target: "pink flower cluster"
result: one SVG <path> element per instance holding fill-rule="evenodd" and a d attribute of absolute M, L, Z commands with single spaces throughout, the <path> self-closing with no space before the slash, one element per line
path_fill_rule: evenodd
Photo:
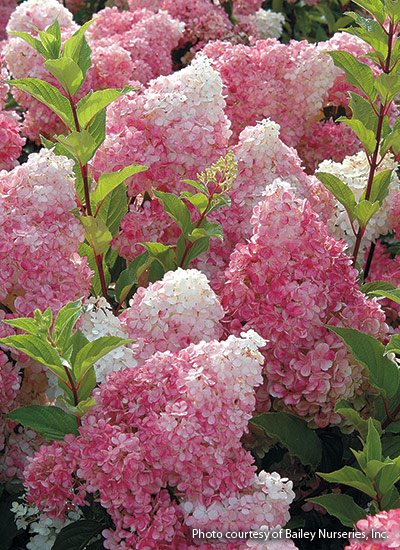
<path fill-rule="evenodd" d="M 20 126 L 19 117 L 17 113 L 13 111 L 5 111 L 4 108 L 8 95 L 8 85 L 3 82 L 9 79 L 8 71 L 5 67 L 1 67 L 0 70 L 0 170 L 9 170 L 16 166 L 18 157 L 21 155 L 22 147 L 25 143 L 25 139 L 20 136 Z M 0 63 L 3 62 L 3 56 L 0 55 Z"/>
<path fill-rule="evenodd" d="M 107 548 L 177 548 L 191 540 L 189 527 L 247 529 L 259 527 L 282 525 L 288 520 L 288 507 L 294 496 L 289 482 L 276 474 L 256 473 L 251 456 L 241 447 L 240 438 L 245 431 L 255 404 L 254 387 L 260 384 L 262 355 L 256 349 L 265 342 L 250 330 L 240 338 L 231 336 L 224 342 L 202 342 L 177 352 L 156 353 L 140 367 L 112 373 L 96 392 L 96 404 L 85 417 L 78 437 L 67 436 L 63 442 L 42 447 L 25 470 L 25 484 L 29 488 L 28 499 L 51 516 L 61 515 L 73 504 L 82 504 L 86 492 L 99 495 L 97 499 L 110 515 L 116 528 L 105 532 Z"/>
<path fill-rule="evenodd" d="M 290 148 L 282 142 L 279 136 L 280 129 L 278 124 L 270 120 L 265 120 L 252 127 L 248 127 L 240 134 L 238 144 L 231 149 L 238 163 L 238 173 L 230 193 L 231 207 L 219 211 L 216 216 L 217 221 L 222 225 L 224 232 L 224 241 L 211 240 L 210 251 L 207 255 L 203 255 L 195 262 L 196 266 L 206 272 L 212 282 L 212 287 L 216 290 L 222 289 L 224 285 L 224 271 L 228 267 L 230 256 L 236 244 L 240 242 L 245 243 L 251 236 L 252 229 L 249 221 L 252 215 L 253 209 L 265 194 L 265 186 L 271 184 L 278 177 L 291 182 L 299 198 L 307 198 L 322 220 L 326 221 L 331 217 L 335 205 L 332 196 L 316 178 L 306 175 L 301 166 L 301 162 L 295 149 Z"/>
<path fill-rule="evenodd" d="M 8 357 L 0 350 L 0 451 L 2 451 L 5 445 L 4 434 L 7 422 L 3 419 L 3 415 L 11 411 L 14 407 L 14 401 L 18 393 L 21 383 L 21 379 L 19 375 L 19 368 L 13 362 L 9 361 Z"/>
<path fill-rule="evenodd" d="M 230 123 L 224 113 L 225 102 L 222 93 L 222 81 L 207 59 L 200 58 L 188 67 L 169 76 L 163 76 L 151 82 L 143 94 L 130 93 L 112 104 L 108 110 L 106 140 L 96 154 L 94 161 L 94 171 L 96 175 L 117 170 L 136 162 L 148 166 L 149 170 L 132 178 L 132 184 L 128 180 L 129 194 L 135 196 L 154 187 L 182 190 L 185 186 L 179 181 L 184 178 L 194 178 L 198 172 L 204 169 L 221 156 L 225 150 L 230 136 Z"/>
<path fill-rule="evenodd" d="M 0 274 L 1 286 L 0 299 L 7 304 L 10 309 L 22 316 L 29 315 L 36 307 L 43 310 L 50 306 L 56 311 L 68 301 L 86 294 L 90 286 L 91 272 L 86 262 L 78 253 L 79 242 L 83 241 L 84 228 L 70 211 L 76 206 L 72 161 L 44 149 L 40 153 L 31 155 L 26 163 L 9 172 L 0 172 L 0 193 L 1 199 L 0 222 Z"/>
<path fill-rule="evenodd" d="M 206 45 L 201 54 L 214 60 L 214 67 L 220 74 L 226 89 L 226 113 L 232 124 L 233 136 L 237 137 L 246 126 L 253 125 L 259 120 L 269 117 L 280 124 L 282 131 L 282 141 L 291 146 L 296 146 L 304 133 L 306 121 L 315 115 L 322 106 L 323 96 L 334 82 L 335 70 L 333 63 L 326 54 L 322 53 L 318 47 L 305 41 L 299 42 L 292 41 L 287 45 L 279 43 L 276 39 L 259 40 L 254 46 L 234 45 L 227 42 L 214 42 Z"/>
<path fill-rule="evenodd" d="M 400 509 L 385 511 L 380 512 L 374 516 L 369 516 L 365 519 L 357 521 L 357 530 L 363 534 L 367 538 L 356 538 L 351 541 L 349 546 L 346 546 L 345 550 L 394 550 L 400 547 Z M 382 535 L 380 538 L 378 534 Z"/>
<path fill-rule="evenodd" d="M 7 34 L 6 29 L 10 16 L 17 6 L 17 0 L 3 0 L 0 6 L 0 43 L 7 39 Z"/>
<path fill-rule="evenodd" d="M 232 26 L 225 11 L 208 0 L 162 0 L 160 8 L 167 11 L 173 17 L 185 23 L 185 31 L 181 41 L 181 47 L 188 43 L 201 47 L 210 40 L 221 39 L 229 32 Z"/>
<path fill-rule="evenodd" d="M 350 100 L 349 91 L 358 91 L 355 87 L 349 84 L 343 71 L 335 67 L 335 79 L 333 84 L 326 92 L 323 98 L 323 109 L 307 122 L 304 135 L 296 147 L 309 172 L 313 172 L 321 161 L 325 159 L 330 159 L 340 163 L 345 157 L 356 153 L 363 148 L 356 134 L 346 125 L 334 122 L 332 118 L 327 121 L 323 120 L 326 114 L 331 114 L 337 117 L 337 108 L 346 109 Z M 319 43 L 317 47 L 321 52 L 338 51 L 336 50 L 347 51 L 353 55 L 360 61 L 368 64 L 368 59 L 363 56 L 372 50 L 369 45 L 357 37 L 344 33 L 335 33 L 328 41 Z M 374 64 L 369 63 L 376 72 Z"/>
<path fill-rule="evenodd" d="M 156 13 L 147 9 L 119 12 L 117 7 L 103 9 L 96 14 L 96 21 L 88 28 L 87 37 L 91 46 L 100 47 L 119 51 L 121 49 L 128 53 L 130 61 L 129 67 L 130 71 L 125 81 L 125 85 L 134 80 L 144 83 L 161 75 L 166 75 L 172 72 L 172 61 L 171 52 L 177 45 L 183 33 L 184 25 L 170 16 L 167 12 L 163 11 Z M 108 79 L 112 81 L 116 67 L 111 65 L 108 69 Z M 96 50 L 94 50 L 94 64 L 96 64 Z M 116 87 L 115 83 L 110 85 Z"/>
<path fill-rule="evenodd" d="M 241 14 L 248 15 L 256 13 L 261 7 L 263 0 L 234 0 L 234 14 Z"/>
<path fill-rule="evenodd" d="M 349 326 L 378 337 L 383 337 L 387 332 L 384 315 L 377 303 L 366 298 L 358 289 L 357 274 L 344 250 L 344 245 L 330 237 L 326 226 L 320 222 L 307 201 L 298 199 L 288 184 L 278 180 L 267 190 L 265 200 L 257 205 L 252 218 L 253 236 L 248 244 L 238 244 L 226 273 L 226 284 L 221 294 L 223 307 L 226 309 L 231 331 L 252 328 L 268 341 L 264 350 L 265 364 L 264 368 L 265 386 L 258 395 L 258 410 L 268 410 L 271 406 L 269 399 L 273 399 L 272 407 L 292 411 L 321 427 L 340 422 L 340 417 L 334 411 L 334 405 L 339 399 L 362 400 L 366 385 L 366 378 L 361 367 L 335 335 L 326 328 L 327 324 Z"/>
<path fill-rule="evenodd" d="M 22 148 L 25 143 L 25 139 L 20 136 L 20 125 L 17 115 L 13 116 L 13 113 L 9 113 L 2 111 L 0 114 L 0 170 L 9 170 L 17 165 L 17 160 L 22 152 Z"/>
<path fill-rule="evenodd" d="M 28 457 L 33 457 L 43 443 L 43 438 L 37 434 L 37 432 L 29 428 L 17 427 L 16 423 L 12 422 L 7 422 L 4 431 L 5 440 L 0 468 L 0 483 L 24 479 L 23 472 L 28 462 Z"/>

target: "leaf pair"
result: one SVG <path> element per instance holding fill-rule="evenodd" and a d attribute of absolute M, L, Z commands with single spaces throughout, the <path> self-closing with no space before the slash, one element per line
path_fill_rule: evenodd
<path fill-rule="evenodd" d="M 43 313 L 38 310 L 34 311 L 34 318 L 20 318 L 3 322 L 19 330 L 24 330 L 28 334 L 20 334 L 1 338 L 0 343 L 14 348 L 49 368 L 59 378 L 59 386 L 63 389 L 65 396 L 62 400 L 72 411 L 81 416 L 88 410 L 93 403 L 91 396 L 92 391 L 96 384 L 96 378 L 93 365 L 106 354 L 115 349 L 132 341 L 118 337 L 112 336 L 102 337 L 90 342 L 78 328 L 71 334 L 82 312 L 82 305 L 81 300 L 69 303 L 60 310 L 51 329 L 52 317 L 50 308 Z M 18 409 L 12 412 L 8 418 L 34 428 L 45 437 L 50 437 L 51 429 L 56 432 L 75 433 L 70 431 L 75 424 L 64 412 L 56 407 L 50 408 L 54 416 L 49 416 L 49 407 L 34 406 Z"/>

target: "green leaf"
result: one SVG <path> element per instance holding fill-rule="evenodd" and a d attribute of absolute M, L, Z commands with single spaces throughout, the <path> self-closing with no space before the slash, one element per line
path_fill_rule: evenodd
<path fill-rule="evenodd" d="M 369 376 L 369 381 L 371 385 L 382 390 L 385 396 L 390 397 L 396 393 L 399 386 L 399 372 L 397 366 L 384 355 L 385 351 L 384 345 L 371 336 L 360 332 L 354 329 L 345 327 L 339 327 L 327 325 L 328 328 L 338 335 L 340 339 L 344 342 L 353 355 L 355 359 L 367 369 Z"/>
<path fill-rule="evenodd" d="M 339 30 L 346 30 L 345 28 L 352 22 L 352 18 L 348 16 L 345 13 L 345 15 L 341 17 L 337 20 L 333 26 L 333 29 L 332 29 L 334 33 L 338 31 Z"/>
<path fill-rule="evenodd" d="M 387 103 L 391 102 L 396 95 L 400 92 L 400 75 L 394 72 L 390 74 L 383 73 L 379 74 L 375 80 L 375 86 L 380 96 L 383 103 L 387 102 Z"/>
<path fill-rule="evenodd" d="M 393 461 L 385 465 L 385 468 L 381 469 L 377 475 L 375 480 L 378 490 L 380 494 L 384 494 L 400 480 L 400 457 L 396 457 Z"/>
<path fill-rule="evenodd" d="M 43 438 L 53 440 L 63 440 L 66 434 L 79 435 L 78 426 L 76 417 L 65 412 L 58 407 L 54 406 L 28 405 L 12 411 L 6 415 L 7 419 L 14 421 L 31 428 L 38 432 Z"/>
<path fill-rule="evenodd" d="M 372 182 L 371 191 L 369 199 L 370 203 L 375 203 L 377 200 L 381 207 L 383 203 L 389 192 L 392 174 L 393 170 L 389 169 L 381 172 L 375 175 Z M 365 199 L 365 191 L 361 197 L 360 202 Z"/>
<path fill-rule="evenodd" d="M 377 125 L 378 121 L 378 117 L 370 103 L 362 96 L 354 92 L 349 92 L 351 99 L 349 105 L 352 111 L 353 118 L 362 122 L 366 128 L 376 133 Z"/>
<path fill-rule="evenodd" d="M 208 192 L 206 186 L 201 183 L 195 180 L 187 179 L 181 181 L 198 189 L 204 193 L 207 194 Z"/>
<path fill-rule="evenodd" d="M 382 61 L 380 57 L 374 52 L 369 52 L 367 53 L 362 55 L 361 57 L 364 57 L 372 60 L 376 66 L 378 66 L 381 70 L 382 65 Z"/>
<path fill-rule="evenodd" d="M 375 51 L 379 56 L 382 61 L 386 60 L 388 49 L 388 40 L 386 34 L 378 22 L 373 19 L 364 17 L 354 12 L 346 12 L 346 14 L 351 16 L 360 27 L 350 27 L 346 29 L 347 33 L 355 35 L 365 42 L 367 42 Z"/>
<path fill-rule="evenodd" d="M 368 432 L 368 421 L 364 419 L 360 416 L 360 413 L 351 407 L 350 403 L 345 400 L 340 400 L 335 407 L 335 412 L 337 412 L 343 416 L 352 423 L 359 432 L 362 438 L 366 439 Z M 380 432 L 383 430 L 381 430 L 380 421 L 373 419 L 374 424 L 376 429 Z"/>
<path fill-rule="evenodd" d="M 59 355 L 55 349 L 48 343 L 44 341 L 39 337 L 34 335 L 28 334 L 30 335 L 18 335 L 5 337 L 0 339 L 0 343 L 13 347 L 46 366 L 60 378 L 67 381 L 67 377 Z"/>
<path fill-rule="evenodd" d="M 188 208 L 184 202 L 175 195 L 171 193 L 167 193 L 159 191 L 154 191 L 154 195 L 162 202 L 164 210 L 177 224 L 181 229 L 185 236 L 190 234 L 192 228 L 191 217 Z"/>
<path fill-rule="evenodd" d="M 208 215 L 214 211 L 222 207 L 226 206 L 230 207 L 231 205 L 231 200 L 229 196 L 223 194 L 219 194 L 214 196 L 211 203 L 211 207 L 208 209 L 207 214 Z"/>
<path fill-rule="evenodd" d="M 24 331 L 30 334 L 38 336 L 39 332 L 39 328 L 35 320 L 31 318 L 18 318 L 20 319 L 3 320 L 3 323 L 13 327 Z"/>
<path fill-rule="evenodd" d="M 95 153 L 104 141 L 106 133 L 106 114 L 105 110 L 102 110 L 93 118 L 88 127 L 87 130 L 92 137 L 95 143 Z"/>
<path fill-rule="evenodd" d="M 71 106 L 68 100 L 57 88 L 46 82 L 35 78 L 25 78 L 22 79 L 7 81 L 8 84 L 28 93 L 43 103 L 55 112 L 70 130 L 74 127 L 74 120 Z"/>
<path fill-rule="evenodd" d="M 175 270 L 177 266 L 175 260 L 175 254 L 172 246 L 167 246 L 161 243 L 146 242 L 140 244 L 145 247 L 151 257 L 155 258 L 162 266 L 164 268 L 164 272 L 171 271 Z"/>
<path fill-rule="evenodd" d="M 378 21 L 384 23 L 386 18 L 386 14 L 383 6 L 380 0 L 354 0 L 354 3 L 360 6 L 368 12 L 375 16 Z"/>
<path fill-rule="evenodd" d="M 368 283 L 363 284 L 360 288 L 361 291 L 365 294 L 369 296 L 370 294 L 372 295 L 381 290 L 387 291 L 388 290 L 392 290 L 396 288 L 393 284 L 386 281 L 382 281 L 378 280 L 377 281 L 373 281 Z"/>
<path fill-rule="evenodd" d="M 97 384 L 96 379 L 96 375 L 94 367 L 92 365 L 87 371 L 85 375 L 81 380 L 78 386 L 78 396 L 80 408 L 79 413 L 84 414 L 88 411 L 83 410 L 86 405 L 80 405 L 81 402 L 89 404 L 89 401 L 91 404 L 91 398 L 92 392 L 96 385 Z"/>
<path fill-rule="evenodd" d="M 181 194 L 181 198 L 183 198 L 187 200 L 192 204 L 193 204 L 200 214 L 202 214 L 207 207 L 209 202 L 207 196 L 202 193 L 193 194 L 189 192 L 184 192 Z"/>
<path fill-rule="evenodd" d="M 46 50 L 48 59 L 57 59 L 59 56 L 61 48 L 61 34 L 57 36 L 50 32 L 45 32 L 38 30 L 38 34 L 40 38 L 42 43 Z"/>
<path fill-rule="evenodd" d="M 80 350 L 90 342 L 78 327 L 70 339 L 70 344 L 72 347 L 70 358 L 70 362 L 72 365 L 75 363 L 76 357 Z"/>
<path fill-rule="evenodd" d="M 96 150 L 96 143 L 94 139 L 87 130 L 82 130 L 81 132 L 73 131 L 66 136 L 59 135 L 55 136 L 58 142 L 60 143 L 84 165 L 92 158 Z"/>
<path fill-rule="evenodd" d="M 397 23 L 400 19 L 400 8 L 399 1 L 397 0 L 383 0 L 384 7 L 387 14 L 391 20 L 395 23 Z"/>
<path fill-rule="evenodd" d="M 150 283 L 158 281 L 162 279 L 166 271 L 160 262 L 154 258 L 153 259 L 153 260 L 149 267 L 148 274 L 148 282 Z"/>
<path fill-rule="evenodd" d="M 107 89 L 105 90 L 98 90 L 91 94 L 89 94 L 80 100 L 77 105 L 77 112 L 78 118 L 81 128 L 86 128 L 97 114 L 114 101 L 123 95 L 121 91 L 114 89 Z"/>
<path fill-rule="evenodd" d="M 105 336 L 97 339 L 87 344 L 78 352 L 73 365 L 73 371 L 77 381 L 79 381 L 83 378 L 90 367 L 106 354 L 115 349 L 121 346 L 134 341 L 135 340 L 111 336 Z"/>
<path fill-rule="evenodd" d="M 364 449 L 365 454 L 367 462 L 372 461 L 381 461 L 382 457 L 382 448 L 380 439 L 380 435 L 376 429 L 373 422 L 372 418 L 368 418 L 368 432 Z"/>
<path fill-rule="evenodd" d="M 128 199 L 126 191 L 126 184 L 121 184 L 106 196 L 96 219 L 101 219 L 105 223 L 112 235 L 115 235 L 119 230 L 121 220 L 128 210 Z"/>
<path fill-rule="evenodd" d="M 93 538 L 98 536 L 106 527 L 105 525 L 93 520 L 81 520 L 70 524 L 65 527 L 59 532 L 53 545 L 51 550 L 84 550 Z"/>
<path fill-rule="evenodd" d="M 146 166 L 138 165 L 132 165 L 124 168 L 116 172 L 100 175 L 97 186 L 95 190 L 92 194 L 92 199 L 98 203 L 104 200 L 105 197 L 119 185 L 134 174 L 142 172 L 148 169 Z"/>
<path fill-rule="evenodd" d="M 343 182 L 335 176 L 329 173 L 319 172 L 315 174 L 318 178 L 328 190 L 330 190 L 337 200 L 343 205 L 347 212 L 351 220 L 354 220 L 354 209 L 356 205 L 355 197 L 353 191 Z"/>
<path fill-rule="evenodd" d="M 380 148 L 380 156 L 384 156 L 387 151 L 392 148 L 395 155 L 398 155 L 400 148 L 400 128 L 394 129 L 384 139 Z"/>
<path fill-rule="evenodd" d="M 86 74 L 92 63 L 90 58 L 91 50 L 85 38 L 84 34 L 89 26 L 93 21 L 93 20 L 87 22 L 78 29 L 64 44 L 62 56 L 75 60 L 79 67 L 82 73 L 84 78 L 86 78 Z"/>
<path fill-rule="evenodd" d="M 387 298 L 399 304 L 400 304 L 400 289 L 395 288 L 393 289 L 377 290 L 369 293 L 374 296 L 379 296 Z"/>
<path fill-rule="evenodd" d="M 390 436 L 392 435 L 386 436 L 382 439 L 382 444 L 383 452 L 384 456 L 392 458 L 397 458 L 400 454 L 400 437 L 396 436 Z"/>
<path fill-rule="evenodd" d="M 112 240 L 112 235 L 108 229 L 105 223 L 99 217 L 95 218 L 92 216 L 81 216 L 80 220 L 82 224 L 85 228 L 85 237 L 90 243 L 93 248 L 94 248 L 96 255 L 101 255 L 108 249 L 110 241 Z"/>
<path fill-rule="evenodd" d="M 370 460 L 365 464 L 365 468 L 363 468 L 367 476 L 372 480 L 374 480 L 380 471 L 388 466 L 389 465 L 379 460 Z"/>
<path fill-rule="evenodd" d="M 202 237 L 195 241 L 193 245 L 186 256 L 185 261 L 182 267 L 185 268 L 190 264 L 190 262 L 202 253 L 207 251 L 209 247 L 210 237 Z"/>
<path fill-rule="evenodd" d="M 393 46 L 391 58 L 392 62 L 391 70 L 393 70 L 394 64 L 400 56 L 400 42 L 397 40 Z"/>
<path fill-rule="evenodd" d="M 392 486 L 389 490 L 384 493 L 381 503 L 381 506 L 383 510 L 387 510 L 396 509 L 400 508 L 400 496 L 398 491 L 396 487 Z"/>
<path fill-rule="evenodd" d="M 141 274 L 150 264 L 153 260 L 147 251 L 142 254 L 136 257 L 126 270 L 122 271 L 116 283 L 115 288 L 115 295 L 118 302 L 121 303 L 125 300 L 134 285 L 137 281 L 139 276 L 138 273 Z M 139 272 L 140 268 L 143 268 L 141 272 Z"/>
<path fill-rule="evenodd" d="M 49 58 L 49 55 L 46 49 L 41 42 L 41 41 L 26 32 L 21 32 L 9 31 L 8 35 L 9 34 L 17 36 L 22 39 L 30 45 L 41 55 L 45 58 Z"/>
<path fill-rule="evenodd" d="M 311 502 L 321 506 L 331 515 L 339 519 L 342 524 L 347 527 L 353 528 L 358 521 L 366 517 L 366 512 L 359 506 L 355 502 L 353 498 L 345 494 L 326 494 L 321 496 L 308 499 L 306 499 L 307 502 Z"/>
<path fill-rule="evenodd" d="M 386 405 L 383 400 L 383 396 L 379 395 L 374 398 L 374 418 L 379 420 L 381 423 L 386 422 L 387 418 L 386 406 L 389 411 L 392 411 L 392 415 L 400 402 L 400 386 L 397 391 L 394 395 L 389 398 L 386 398 Z M 400 432 L 400 422 L 394 422 L 385 427 L 385 434 L 392 432 Z"/>
<path fill-rule="evenodd" d="M 46 33 L 51 35 L 55 37 L 61 49 L 62 39 L 60 26 L 58 20 L 58 15 L 55 20 L 51 25 L 47 27 L 46 32 Z M 59 51 L 57 56 L 58 56 L 60 52 Z"/>
<path fill-rule="evenodd" d="M 310 429 L 304 420 L 291 414 L 283 412 L 275 413 L 264 413 L 252 419 L 250 422 L 263 428 L 267 434 L 278 439 L 282 445 L 288 449 L 289 453 L 299 458 L 302 464 L 314 467 L 321 461 L 322 455 L 322 448 L 320 439 L 314 431 Z"/>
<path fill-rule="evenodd" d="M 361 121 L 354 118 L 348 119 L 345 117 L 338 117 L 337 121 L 347 125 L 354 131 L 360 140 L 363 144 L 368 154 L 373 154 L 376 144 L 375 135 L 373 131 L 368 129 Z"/>
<path fill-rule="evenodd" d="M 389 342 L 386 346 L 385 350 L 385 354 L 392 353 L 400 354 L 400 335 L 396 334 L 392 335 Z"/>
<path fill-rule="evenodd" d="M 202 224 L 199 228 L 195 228 L 191 233 L 190 240 L 196 240 L 202 237 L 215 237 L 222 241 L 223 241 L 223 232 L 222 228 L 219 224 L 207 222 L 208 223 Z"/>
<path fill-rule="evenodd" d="M 133 287 L 137 283 L 136 272 L 129 269 L 124 269 L 120 274 L 116 282 L 115 287 L 115 296 L 118 303 L 122 303 L 126 298 Z"/>
<path fill-rule="evenodd" d="M 343 468 L 331 473 L 325 473 L 317 472 L 319 476 L 328 481 L 334 483 L 340 483 L 358 489 L 373 498 L 376 497 L 376 493 L 372 483 L 366 475 L 361 471 L 349 466 L 344 466 Z"/>
<path fill-rule="evenodd" d="M 374 102 L 377 96 L 377 92 L 374 85 L 374 76 L 371 68 L 365 64 L 357 60 L 351 53 L 344 51 L 330 51 L 329 54 L 332 58 L 336 66 L 343 69 L 345 72 L 348 82 L 363 91 L 370 100 Z"/>
<path fill-rule="evenodd" d="M 70 339 L 72 331 L 82 312 L 82 300 L 80 299 L 76 301 L 67 303 L 59 312 L 55 320 L 53 328 L 52 337 L 56 345 L 63 350 L 66 344 Z"/>
<path fill-rule="evenodd" d="M 350 450 L 353 454 L 362 470 L 365 470 L 366 466 L 366 460 L 365 453 L 362 451 L 357 451 L 353 449 L 350 449 Z"/>
<path fill-rule="evenodd" d="M 365 200 L 361 200 L 354 209 L 354 213 L 361 227 L 366 227 L 368 223 L 375 213 L 379 211 L 380 207 L 380 203 L 377 201 L 372 204 L 370 201 Z"/>
<path fill-rule="evenodd" d="M 45 62 L 45 66 L 61 84 L 66 92 L 72 96 L 76 94 L 84 81 L 84 77 L 77 63 L 72 59 L 65 57 L 55 59 L 50 59 Z"/>

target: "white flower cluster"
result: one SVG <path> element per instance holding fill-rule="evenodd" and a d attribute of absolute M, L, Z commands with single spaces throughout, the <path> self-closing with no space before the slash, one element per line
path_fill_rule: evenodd
<path fill-rule="evenodd" d="M 128 327 L 130 338 L 146 339 L 146 346 L 143 351 L 146 357 L 157 351 L 178 351 L 191 343 L 197 343 L 202 340 L 207 341 L 220 338 L 222 334 L 222 328 L 219 322 L 224 317 L 224 312 L 215 293 L 211 290 L 206 276 L 196 269 L 178 269 L 165 274 L 162 280 L 151 284 L 146 288 L 140 288 L 131 302 L 130 307 L 121 317 Z"/>
<path fill-rule="evenodd" d="M 318 168 L 318 172 L 324 172 L 332 174 L 340 179 L 351 188 L 358 203 L 366 187 L 370 168 L 365 152 L 362 151 L 352 156 L 346 157 L 341 164 L 328 160 L 323 161 Z M 365 251 L 369 245 L 373 242 L 381 235 L 385 235 L 392 228 L 392 218 L 390 206 L 399 188 L 399 179 L 395 172 L 397 165 L 392 156 L 387 155 L 382 163 L 379 167 L 376 173 L 391 169 L 393 170 L 388 196 L 384 200 L 381 208 L 370 220 L 361 243 L 361 252 Z M 335 238 L 339 240 L 342 239 L 348 243 L 350 254 L 353 251 L 356 239 L 354 234 L 346 211 L 343 205 L 336 201 L 336 208 L 333 212 L 332 216 L 328 222 L 328 227 Z M 357 222 L 355 223 L 357 229 Z"/>
<path fill-rule="evenodd" d="M 283 29 L 283 25 L 285 18 L 283 14 L 279 12 L 275 12 L 271 10 L 267 10 L 260 8 L 255 14 L 256 26 L 260 39 L 277 38 L 281 36 Z"/>
<path fill-rule="evenodd" d="M 61 27 L 69 27 L 77 29 L 78 27 L 73 21 L 73 14 L 57 0 L 29 0 L 19 4 L 10 17 L 7 27 L 7 32 L 14 31 L 33 33 L 34 27 L 36 27 L 43 31 L 57 19 Z"/>
<path fill-rule="evenodd" d="M 67 512 L 67 519 L 56 518 L 52 519 L 42 515 L 38 508 L 28 503 L 24 500 L 23 502 L 13 502 L 11 510 L 14 514 L 17 529 L 27 529 L 29 526 L 29 532 L 32 536 L 26 546 L 27 550 L 51 550 L 58 534 L 64 527 L 75 521 L 82 519 L 82 515 L 79 510 Z"/>
<path fill-rule="evenodd" d="M 81 329 L 83 333 L 90 341 L 107 336 L 114 336 L 124 338 L 128 338 L 127 330 L 121 324 L 119 318 L 113 314 L 109 305 L 104 298 L 90 298 L 86 303 L 86 311 L 81 318 Z M 120 346 L 98 360 L 94 366 L 96 375 L 96 379 L 98 383 L 103 382 L 109 373 L 128 367 L 135 367 L 137 363 L 134 358 L 132 349 L 127 346 Z"/>

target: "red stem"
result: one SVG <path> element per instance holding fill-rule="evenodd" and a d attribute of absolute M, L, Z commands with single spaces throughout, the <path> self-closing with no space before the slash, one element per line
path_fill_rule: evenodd
<path fill-rule="evenodd" d="M 109 297 L 103 268 L 103 255 L 97 255 L 94 246 L 92 246 L 96 264 L 99 274 L 103 296 L 111 306 L 113 309 L 113 305 Z M 78 159 L 83 182 L 87 215 L 92 216 L 92 212 L 90 200 L 90 194 L 88 176 L 88 168 L 87 164 L 83 165 L 79 159 Z M 72 97 L 68 92 L 68 99 L 70 103 L 74 118 L 75 126 L 77 132 L 81 132 L 79 121 L 78 119 L 76 107 Z M 98 212 L 97 209 L 96 216 Z"/>
<path fill-rule="evenodd" d="M 381 103 L 375 137 L 376 142 L 375 149 L 371 158 L 369 175 L 367 185 L 365 196 L 365 200 L 369 200 L 370 195 L 371 193 L 372 185 L 376 170 L 380 163 L 377 162 L 379 151 L 384 117 L 387 109 L 390 105 L 385 100 L 385 103 Z M 387 34 L 388 34 L 388 52 L 384 69 L 383 68 L 384 73 L 389 74 L 390 72 L 390 64 L 392 51 L 394 28 L 393 22 L 391 20 Z M 353 265 L 356 264 L 362 238 L 365 232 L 366 227 L 360 227 L 356 237 L 356 242 L 353 255 Z"/>
<path fill-rule="evenodd" d="M 384 404 L 387 415 L 387 418 L 383 424 L 382 423 L 382 428 L 385 429 L 392 423 L 395 422 L 399 422 L 400 420 L 400 419 L 395 417 L 400 413 L 400 404 L 398 405 L 392 413 L 389 413 L 387 405 L 387 403 L 383 397 Z"/>
<path fill-rule="evenodd" d="M 77 388 L 74 381 L 69 369 L 67 367 L 63 367 L 66 373 L 70 383 L 70 386 L 66 385 L 71 389 L 73 395 L 74 403 L 75 406 L 78 406 L 79 402 L 79 400 Z M 81 424 L 81 420 L 79 414 L 77 412 L 76 416 L 78 425 L 79 427 Z"/>
<path fill-rule="evenodd" d="M 97 255 L 93 247 L 94 252 L 96 265 L 98 269 L 102 292 L 102 293 L 104 297 L 110 305 L 113 310 L 113 305 L 108 295 L 108 293 L 103 267 L 103 255 Z"/>

